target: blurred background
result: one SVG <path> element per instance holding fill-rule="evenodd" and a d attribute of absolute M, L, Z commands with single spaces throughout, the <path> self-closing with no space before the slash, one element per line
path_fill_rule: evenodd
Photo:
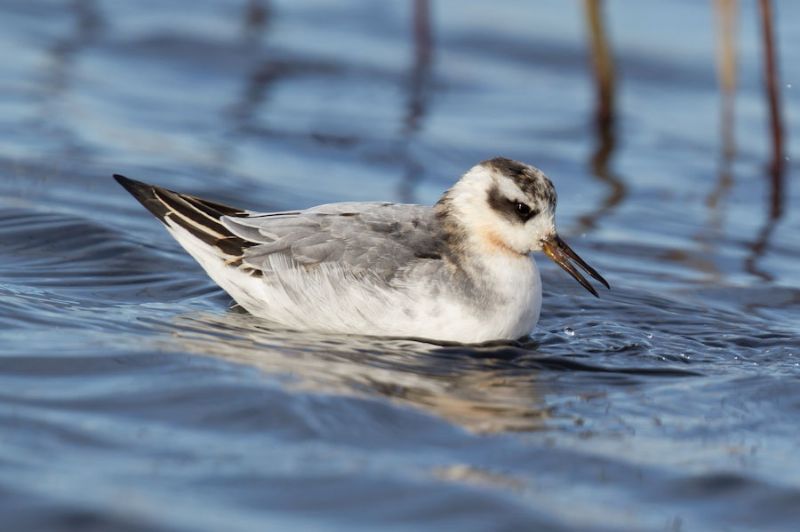
<path fill-rule="evenodd" d="M 797 431 L 800 365 L 800 225 L 796 159 L 800 113 L 800 4 L 786 0 L 631 1 L 323 0 L 73 0 L 6 0 L 0 3 L 0 396 L 0 510 L 16 527 L 255 530 L 266 524 L 318 528 L 399 527 L 641 529 L 791 529 L 800 507 Z M 498 154 L 535 164 L 552 178 L 559 192 L 558 224 L 572 246 L 610 281 L 613 289 L 596 301 L 555 267 L 541 262 L 546 288 L 542 322 L 528 344 L 493 348 L 443 348 L 420 343 L 306 336 L 271 330 L 235 309 L 149 215 L 110 179 L 114 172 L 218 201 L 257 210 L 288 209 L 347 199 L 431 203 L 473 164 Z"/>

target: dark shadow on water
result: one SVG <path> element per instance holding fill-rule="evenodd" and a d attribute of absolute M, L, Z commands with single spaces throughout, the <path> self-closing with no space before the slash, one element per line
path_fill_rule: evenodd
<path fill-rule="evenodd" d="M 595 148 L 590 158 L 590 167 L 594 176 L 607 186 L 609 192 L 599 206 L 591 212 L 579 217 L 578 221 L 581 232 L 595 228 L 599 220 L 614 211 L 625 199 L 627 192 L 625 184 L 621 177 L 611 170 L 611 162 L 617 143 L 616 137 L 615 82 L 614 62 L 601 11 L 602 4 L 600 0 L 585 0 L 585 8 L 590 40 L 590 51 L 596 90 L 594 124 L 596 136 Z"/>
<path fill-rule="evenodd" d="M 270 23 L 273 16 L 272 7 L 268 0 L 248 0 L 247 6 L 245 7 L 243 19 L 243 29 L 247 40 L 256 43 L 260 41 Z"/>
<path fill-rule="evenodd" d="M 731 0 L 721 0 L 715 4 L 718 21 L 717 25 L 718 41 L 718 75 L 721 94 L 720 128 L 721 146 L 721 162 L 716 185 L 707 198 L 705 203 L 712 211 L 712 224 L 715 229 L 719 229 L 722 222 L 721 204 L 729 192 L 733 183 L 732 166 L 736 153 L 735 126 L 735 101 L 737 60 L 735 44 L 736 40 L 736 4 Z"/>
<path fill-rule="evenodd" d="M 716 257 L 718 241 L 723 237 L 724 228 L 725 204 L 734 184 L 733 165 L 736 155 L 735 128 L 736 54 L 735 42 L 736 32 L 736 5 L 730 0 L 722 0 L 715 3 L 716 26 L 718 37 L 718 57 L 717 64 L 720 93 L 720 160 L 715 185 L 706 197 L 705 202 L 710 214 L 708 222 L 701 233 L 696 238 L 702 247 L 702 254 L 707 257 Z M 714 260 L 704 262 L 701 269 L 710 275 L 712 282 L 720 282 L 721 274 Z"/>
<path fill-rule="evenodd" d="M 767 173 L 770 193 L 768 199 L 765 222 L 750 247 L 752 253 L 745 259 L 744 270 L 766 281 L 774 280 L 773 275 L 757 266 L 757 262 L 767 253 L 771 237 L 783 214 L 784 207 L 784 172 L 785 168 L 784 147 L 784 130 L 782 119 L 776 40 L 774 33 L 772 5 L 771 0 L 760 0 L 759 4 L 761 17 L 763 42 L 765 94 L 770 120 L 771 159 Z"/>
<path fill-rule="evenodd" d="M 430 0 L 413 0 L 413 32 L 414 52 L 407 85 L 408 94 L 402 132 L 401 158 L 403 162 L 403 176 L 397 192 L 401 202 L 415 203 L 414 189 L 422 177 L 423 167 L 413 155 L 413 142 L 421 129 L 429 107 L 430 83 L 434 47 L 433 43 Z"/>
<path fill-rule="evenodd" d="M 754 241 L 749 245 L 750 253 L 746 258 L 744 264 L 744 270 L 768 282 L 774 281 L 774 276 L 758 266 L 758 262 L 768 251 L 771 238 L 783 215 L 784 193 L 784 181 L 783 164 L 770 164 L 770 173 L 768 174 L 769 192 L 766 208 L 766 218 Z"/>

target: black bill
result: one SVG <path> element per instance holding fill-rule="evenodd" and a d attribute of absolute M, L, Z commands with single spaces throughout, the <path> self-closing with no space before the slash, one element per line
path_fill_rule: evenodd
<path fill-rule="evenodd" d="M 573 251 L 557 234 L 552 237 L 542 241 L 542 248 L 545 254 L 565 270 L 586 289 L 595 296 L 600 297 L 595 289 L 570 261 L 570 259 L 576 263 L 580 268 L 593 278 L 603 284 L 607 288 L 611 289 L 608 283 L 595 269 L 590 266 Z"/>

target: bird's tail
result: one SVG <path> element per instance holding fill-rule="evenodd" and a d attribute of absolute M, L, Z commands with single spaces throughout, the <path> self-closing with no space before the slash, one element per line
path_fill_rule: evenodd
<path fill-rule="evenodd" d="M 246 249 L 254 244 L 235 235 L 225 227 L 221 221 L 222 216 L 239 217 L 247 217 L 247 211 L 212 202 L 131 179 L 115 173 L 114 178 L 121 185 L 165 225 L 188 251 L 191 243 L 183 241 L 175 232 L 174 228 L 180 228 L 220 256 L 229 265 L 239 265 Z"/>

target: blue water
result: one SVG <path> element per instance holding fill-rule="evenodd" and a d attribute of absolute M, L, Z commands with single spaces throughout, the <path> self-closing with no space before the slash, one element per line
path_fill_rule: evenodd
<path fill-rule="evenodd" d="M 146 2 L 7 0 L 0 5 L 0 425 L 0 521 L 8 530 L 369 530 L 382 529 L 445 530 L 794 530 L 800 518 L 800 197 L 796 183 L 800 103 L 800 6 L 786 0 L 775 3 L 785 146 L 782 173 L 770 172 L 772 153 L 756 2 L 740 5 L 734 156 L 724 158 L 712 2 L 675 2 L 653 5 L 611 0 L 603 9 L 618 71 L 616 133 L 605 145 L 594 126 L 595 97 L 582 2 L 423 1 L 415 3 L 356 0 Z M 115 172 L 237 206 L 283 210 L 339 200 L 432 201 L 473 163 L 497 154 L 534 163 L 552 177 L 559 191 L 559 231 L 614 287 L 596 300 L 548 261 L 540 259 L 545 285 L 543 319 L 529 341 L 473 347 L 275 331 L 235 307 L 149 214 L 109 178 Z"/>

